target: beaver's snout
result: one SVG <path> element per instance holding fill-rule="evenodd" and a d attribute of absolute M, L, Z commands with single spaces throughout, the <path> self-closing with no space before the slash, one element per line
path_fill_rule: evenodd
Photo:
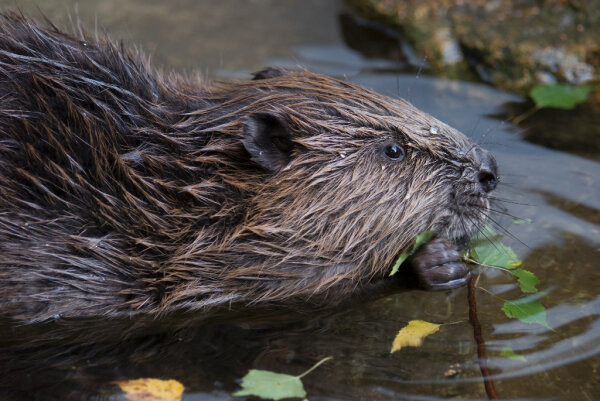
<path fill-rule="evenodd" d="M 475 166 L 478 170 L 477 179 L 481 189 L 485 192 L 488 193 L 495 189 L 498 183 L 498 178 L 497 163 L 494 157 L 488 151 L 476 145 L 470 152 L 470 155 L 473 159 Z"/>

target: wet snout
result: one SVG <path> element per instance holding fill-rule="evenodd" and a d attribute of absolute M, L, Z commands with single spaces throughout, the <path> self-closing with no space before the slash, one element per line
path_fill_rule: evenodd
<path fill-rule="evenodd" d="M 497 163 L 494 157 L 488 151 L 476 145 L 469 153 L 477 170 L 476 179 L 482 191 L 488 193 L 496 188 L 498 181 L 498 176 Z"/>

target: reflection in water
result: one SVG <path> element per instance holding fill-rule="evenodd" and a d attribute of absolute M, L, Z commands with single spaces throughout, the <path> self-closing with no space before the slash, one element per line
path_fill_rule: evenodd
<path fill-rule="evenodd" d="M 368 21 L 349 13 L 342 13 L 339 17 L 339 23 L 341 32 L 346 45 L 350 48 L 359 52 L 364 56 L 368 58 L 379 58 L 399 62 L 401 66 L 405 68 L 404 64 L 407 60 L 407 56 L 401 47 L 403 43 L 398 34 L 394 31 L 386 29 L 379 24 Z"/>
<path fill-rule="evenodd" d="M 236 387 L 232 379 L 242 377 L 260 348 L 256 344 L 261 341 L 250 331 L 231 325 L 214 324 L 199 328 L 175 329 L 146 335 L 141 324 L 139 333 L 132 338 L 120 341 L 115 339 L 122 328 L 130 330 L 130 326 L 137 322 L 107 321 L 88 321 L 89 331 L 75 323 L 73 328 L 64 323 L 57 327 L 38 327 L 60 335 L 75 329 L 80 336 L 97 337 L 95 341 L 81 343 L 77 338 L 59 340 L 50 340 L 48 335 L 40 334 L 35 339 L 35 343 L 26 342 L 5 347 L 0 358 L 1 371 L 0 386 L 3 395 L 12 400 L 29 400 L 44 395 L 49 399 L 71 400 L 102 399 L 120 392 L 113 382 L 117 380 L 126 380 L 142 377 L 171 378 L 184 382 L 187 391 L 209 391 L 223 386 L 217 384 L 226 381 L 228 392 Z M 167 327 L 174 322 L 166 320 L 154 323 Z M 39 342 L 45 336 L 47 341 Z"/>
<path fill-rule="evenodd" d="M 600 262 L 600 166 L 598 162 L 598 114 L 581 107 L 573 112 L 539 111 L 522 123 L 532 141 L 521 141 L 516 127 L 498 122 L 491 114 L 506 115 L 505 105 L 522 99 L 486 86 L 436 79 L 416 74 L 424 63 L 405 51 L 396 35 L 344 14 L 340 2 L 255 0 L 214 2 L 177 0 L 173 2 L 130 0 L 99 2 L 79 0 L 79 13 L 87 27 L 107 26 L 112 36 L 141 44 L 162 64 L 183 69 L 194 66 L 215 75 L 248 77 L 250 72 L 266 65 L 300 66 L 346 78 L 391 96 L 402 95 L 426 111 L 462 130 L 495 153 L 504 180 L 496 197 L 506 200 L 497 206 L 500 212 L 533 220 L 531 225 L 511 225 L 511 218 L 500 213 L 492 216 L 521 241 L 505 239 L 524 259 L 523 266 L 537 274 L 552 330 L 507 319 L 500 310 L 503 300 L 519 296 L 513 279 L 497 270 L 485 269 L 479 283 L 494 295 L 478 291 L 478 310 L 499 395 L 503 398 L 600 400 L 599 370 Z M 174 378 L 186 385 L 185 399 L 231 399 L 230 393 L 239 387 L 237 381 L 252 367 L 297 375 L 325 356 L 335 357 L 303 380 L 311 400 L 471 399 L 484 399 L 471 328 L 468 323 L 466 291 L 461 289 L 447 293 L 410 291 L 336 311 L 285 313 L 281 311 L 248 314 L 244 311 L 201 322 L 197 316 L 177 316 L 160 320 L 56 321 L 45 325 L 19 326 L 0 321 L 0 400 L 40 400 L 122 399 L 113 381 L 145 377 Z M 397 331 L 413 318 L 446 324 L 419 348 L 409 348 L 390 356 L 389 347 Z M 41 10 L 64 26 L 74 1 L 45 0 Z M 525 362 L 499 357 L 505 346 L 528 358 Z M 33 1 L 18 2 L 27 14 L 38 15 Z M 449 376 L 448 371 L 458 363 L 458 374 Z"/>
<path fill-rule="evenodd" d="M 549 331 L 540 326 L 530 326 L 517 321 L 503 322 L 496 318 L 492 340 L 487 343 L 489 348 L 498 352 L 505 347 L 510 347 L 527 359 L 526 363 L 499 358 L 490 360 L 490 366 L 498 370 L 505 397 L 518 397 L 523 395 L 521 384 L 525 377 L 528 384 L 537 390 L 535 395 L 551 398 L 558 394 L 564 400 L 597 399 L 600 395 L 598 376 L 600 345 L 600 297 L 598 293 L 599 276 L 597 271 L 600 249 L 588 239 L 562 232 L 562 245 L 547 245 L 531 251 L 522 266 L 543 275 L 540 280 L 552 283 L 551 287 L 546 286 L 543 301 L 548 310 L 548 321 L 555 331 Z M 514 294 L 501 292 L 495 294 L 505 299 L 510 298 Z"/>
<path fill-rule="evenodd" d="M 304 380 L 309 394 L 324 394 L 341 399 L 395 399 L 410 389 L 416 394 L 426 392 L 434 383 L 442 384 L 439 394 L 445 396 L 480 395 L 477 365 L 472 362 L 474 350 L 470 327 L 465 320 L 466 300 L 452 293 L 452 303 L 445 294 L 434 294 L 434 298 L 449 306 L 433 310 L 430 316 L 438 321 L 465 322 L 448 326 L 443 331 L 454 339 L 451 343 L 440 337 L 433 339 L 422 350 L 410 349 L 402 355 L 388 353 L 395 332 L 408 320 L 412 305 L 427 302 L 408 292 L 406 300 L 400 294 L 348 310 L 285 314 L 280 311 L 242 316 L 233 314 L 197 325 L 183 316 L 156 321 L 143 320 L 60 321 L 43 325 L 13 328 L 12 340 L 5 344 L 0 359 L 0 387 L 10 400 L 30 399 L 39 394 L 47 394 L 54 399 L 102 399 L 120 391 L 112 382 L 141 377 L 173 378 L 185 384 L 187 393 L 209 393 L 218 390 L 230 393 L 239 387 L 237 381 L 252 367 L 299 375 L 322 357 L 333 355 L 335 359 L 320 367 L 317 374 L 307 376 Z M 451 366 L 461 366 L 461 373 L 452 380 L 431 380 L 442 375 Z M 433 361 L 425 365 L 413 363 L 425 356 Z M 462 300 L 460 308 L 453 307 L 454 301 Z M 123 340 L 123 329 L 128 330 Z M 407 387 L 401 383 L 414 383 Z"/>
<path fill-rule="evenodd" d="M 588 103 L 581 104 L 572 110 L 563 110 L 550 108 L 538 110 L 519 123 L 521 135 L 527 141 L 550 148 L 568 152 L 600 162 L 600 100 L 594 104 Z M 509 120 L 529 113 L 534 106 L 531 102 L 511 103 L 504 104 L 501 111 L 495 114 L 497 118 Z"/>
<path fill-rule="evenodd" d="M 585 195 L 582 202 L 570 199 L 566 199 L 551 193 L 543 191 L 539 192 L 545 199 L 547 203 L 561 210 L 570 214 L 575 217 L 600 226 L 600 209 L 588 206 L 583 203 L 586 197 Z M 593 194 L 589 194 L 589 196 L 594 196 Z"/>

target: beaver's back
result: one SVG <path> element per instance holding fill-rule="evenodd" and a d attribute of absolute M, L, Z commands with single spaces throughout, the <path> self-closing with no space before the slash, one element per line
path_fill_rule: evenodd
<path fill-rule="evenodd" d="M 186 236 L 205 225 L 224 224 L 209 217 L 229 191 L 214 177 L 214 168 L 208 163 L 193 162 L 188 149 L 203 147 L 208 140 L 207 135 L 188 133 L 181 115 L 198 107 L 199 98 L 167 82 L 150 70 L 141 56 L 127 51 L 106 40 L 95 41 L 83 36 L 75 38 L 54 29 L 42 28 L 19 16 L 10 15 L 0 18 L 0 278 L 0 314 L 27 315 L 50 312 L 49 301 L 64 300 L 70 311 L 94 305 L 98 314 L 134 308 L 156 302 L 160 295 L 161 263 L 179 247 Z M 211 190 L 212 196 L 202 198 L 186 188 L 190 182 L 204 182 L 220 188 Z"/>

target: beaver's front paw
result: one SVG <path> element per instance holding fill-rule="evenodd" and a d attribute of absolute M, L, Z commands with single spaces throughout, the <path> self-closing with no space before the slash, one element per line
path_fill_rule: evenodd
<path fill-rule="evenodd" d="M 420 247 L 409 259 L 414 275 L 418 282 L 418 286 L 425 289 L 438 290 L 442 290 L 456 288 L 465 285 L 470 278 L 471 273 L 461 258 L 457 250 L 451 245 L 440 239 L 436 238 Z"/>

